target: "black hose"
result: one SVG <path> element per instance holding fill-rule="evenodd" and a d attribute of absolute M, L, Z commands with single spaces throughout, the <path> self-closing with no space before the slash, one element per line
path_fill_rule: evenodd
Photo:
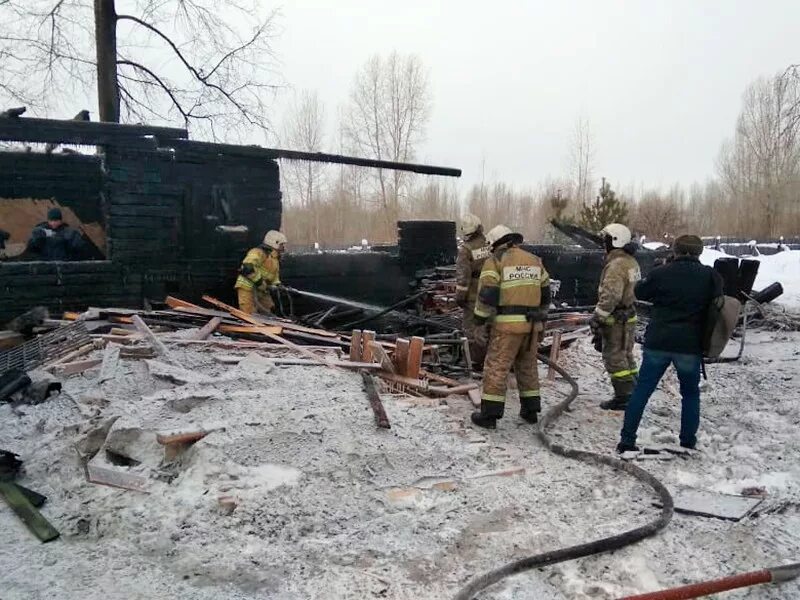
<path fill-rule="evenodd" d="M 359 320 L 340 326 L 339 329 L 346 330 L 370 321 L 380 317 L 417 299 L 428 293 L 427 291 L 423 291 L 417 293 L 402 300 L 381 311 L 363 318 Z"/>
<path fill-rule="evenodd" d="M 564 378 L 571 387 L 571 391 L 563 401 L 545 413 L 539 423 L 536 433 L 538 438 L 546 448 L 557 455 L 589 463 L 606 465 L 629 474 L 653 488 L 659 496 L 662 507 L 659 517 L 644 525 L 612 536 L 586 543 L 542 553 L 517 560 L 476 577 L 457 593 L 454 600 L 472 600 L 476 594 L 507 577 L 532 569 L 622 548 L 651 536 L 666 527 L 672 518 L 674 506 L 673 500 L 667 488 L 657 479 L 648 472 L 633 464 L 612 457 L 591 452 L 567 448 L 553 442 L 546 433 L 547 428 L 567 410 L 577 397 L 579 390 L 577 383 L 566 371 L 542 355 L 538 355 L 539 360 L 551 367 Z"/>

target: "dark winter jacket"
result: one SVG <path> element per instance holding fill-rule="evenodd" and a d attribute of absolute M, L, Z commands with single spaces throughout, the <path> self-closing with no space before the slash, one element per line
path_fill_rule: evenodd
<path fill-rule="evenodd" d="M 653 303 L 650 322 L 646 331 L 644 347 L 648 349 L 688 354 L 701 355 L 706 316 L 711 300 L 723 294 L 723 280 L 712 268 L 702 265 L 696 257 L 677 257 L 673 262 L 653 269 L 647 277 L 636 284 L 635 293 L 637 299 Z"/>
<path fill-rule="evenodd" d="M 47 222 L 41 222 L 33 230 L 26 250 L 39 255 L 41 260 L 50 261 L 74 261 L 84 259 L 85 247 L 81 234 L 64 223 L 56 229 L 51 229 Z"/>

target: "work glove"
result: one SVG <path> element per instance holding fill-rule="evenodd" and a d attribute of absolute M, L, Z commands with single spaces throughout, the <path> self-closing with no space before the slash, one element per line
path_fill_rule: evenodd
<path fill-rule="evenodd" d="M 590 328 L 593 333 L 598 333 L 606 326 L 610 324 L 608 321 L 609 317 L 603 317 L 596 313 L 594 313 L 589 323 Z"/>

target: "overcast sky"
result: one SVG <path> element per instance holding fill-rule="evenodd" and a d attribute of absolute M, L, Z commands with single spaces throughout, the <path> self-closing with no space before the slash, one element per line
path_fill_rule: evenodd
<path fill-rule="evenodd" d="M 501 180 L 523 187 L 566 172 L 570 135 L 581 114 L 590 121 L 596 145 L 596 176 L 604 175 L 621 184 L 667 186 L 675 182 L 687 184 L 713 176 L 720 143 L 733 132 L 743 90 L 756 77 L 773 74 L 800 60 L 800 0 L 690 0 L 434 1 L 294 0 L 281 4 L 280 35 L 276 42 L 283 76 L 294 89 L 316 89 L 325 103 L 332 134 L 337 107 L 346 100 L 355 72 L 372 54 L 396 51 L 419 54 L 428 70 L 434 104 L 425 144 L 419 154 L 422 161 L 464 169 L 464 186 L 480 180 L 484 162 L 486 181 Z M 335 138 L 331 135 L 328 148 L 335 150 Z"/>

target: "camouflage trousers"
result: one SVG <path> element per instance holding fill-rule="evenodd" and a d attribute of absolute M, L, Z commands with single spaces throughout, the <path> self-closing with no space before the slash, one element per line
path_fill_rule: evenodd
<path fill-rule="evenodd" d="M 630 395 L 639 371 L 633 353 L 633 348 L 635 337 L 636 322 L 617 323 L 602 328 L 603 344 L 602 354 L 605 368 L 609 375 L 616 394 L 621 396 Z"/>
<path fill-rule="evenodd" d="M 513 367 L 517 382 L 522 412 L 539 412 L 541 408 L 537 361 L 536 357 L 539 339 L 539 332 L 535 331 L 525 334 L 503 332 L 494 330 L 490 340 L 484 367 L 483 387 L 481 407 L 481 412 L 486 415 L 498 418 L 502 417 L 504 412 L 507 376 Z"/>
<path fill-rule="evenodd" d="M 468 339 L 473 366 L 479 369 L 483 367 L 487 349 L 488 337 L 488 327 L 486 324 L 480 325 L 476 322 L 474 312 L 474 302 L 470 302 L 464 308 L 462 327 L 464 336 Z"/>

